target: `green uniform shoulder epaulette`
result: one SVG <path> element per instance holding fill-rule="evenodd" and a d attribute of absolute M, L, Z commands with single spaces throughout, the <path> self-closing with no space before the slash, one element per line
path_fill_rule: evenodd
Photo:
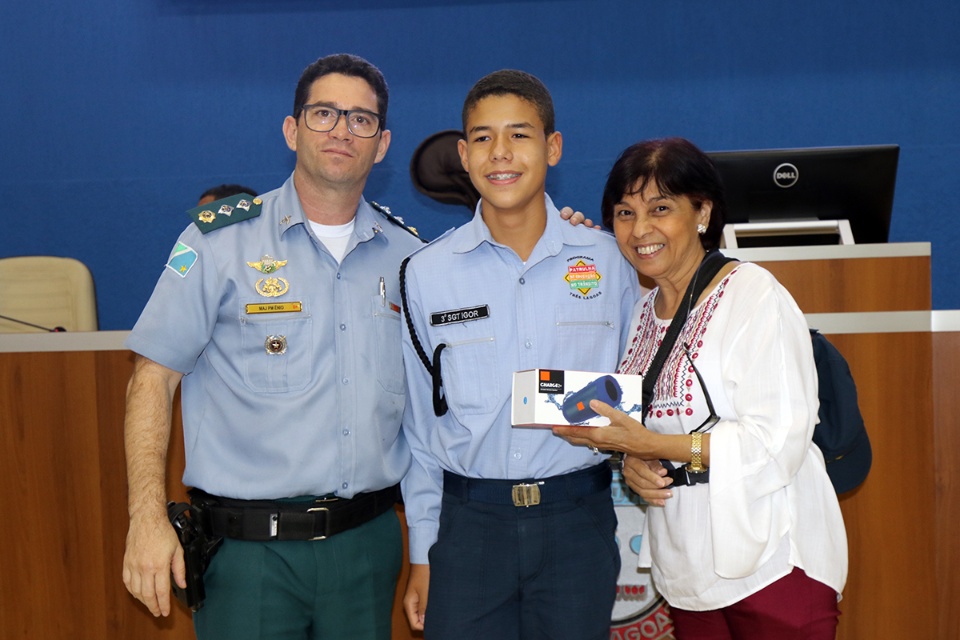
<path fill-rule="evenodd" d="M 259 216 L 262 208 L 262 200 L 245 193 L 241 193 L 190 209 L 187 213 L 200 230 L 204 234 L 219 228 L 238 222 Z"/>
<path fill-rule="evenodd" d="M 417 232 L 416 228 L 412 227 L 406 225 L 401 217 L 392 214 L 389 208 L 373 201 L 368 201 L 371 207 L 382 215 L 393 224 L 400 227 L 416 237 L 422 240 Z"/>

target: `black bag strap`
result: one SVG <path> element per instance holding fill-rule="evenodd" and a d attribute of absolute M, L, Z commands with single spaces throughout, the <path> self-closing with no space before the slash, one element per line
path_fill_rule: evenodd
<path fill-rule="evenodd" d="M 687 318 L 695 300 L 699 298 L 703 291 L 725 264 L 736 261 L 736 259 L 725 256 L 716 249 L 706 254 L 690 282 L 684 295 L 685 303 L 681 302 L 648 370 L 644 376 L 642 386 L 642 415 L 641 422 L 645 422 L 653 397 L 653 391 L 666 360 L 671 352 L 679 334 L 686 322 Z"/>

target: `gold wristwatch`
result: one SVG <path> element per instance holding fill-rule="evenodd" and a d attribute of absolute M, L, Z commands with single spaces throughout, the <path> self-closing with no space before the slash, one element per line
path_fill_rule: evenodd
<path fill-rule="evenodd" d="M 702 473 L 708 470 L 702 463 L 702 434 L 698 432 L 691 433 L 691 462 L 686 466 L 686 470 L 691 473 Z"/>

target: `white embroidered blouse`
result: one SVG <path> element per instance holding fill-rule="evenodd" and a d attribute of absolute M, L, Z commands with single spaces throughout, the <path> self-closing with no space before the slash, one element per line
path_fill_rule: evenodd
<path fill-rule="evenodd" d="M 721 421 L 710 430 L 710 483 L 675 488 L 665 507 L 647 507 L 639 565 L 651 567 L 656 586 L 672 606 L 690 610 L 711 610 L 737 602 L 799 567 L 811 577 L 841 592 L 847 576 L 847 542 L 841 512 L 820 451 L 811 441 L 818 408 L 816 372 L 807 323 L 789 293 L 764 268 L 745 262 L 731 272 L 690 315 L 659 377 L 645 426 L 660 433 L 685 434 L 702 424 L 709 414 L 700 385 L 680 345 L 687 344 Z M 619 369 L 622 373 L 645 373 L 669 325 L 654 314 L 655 289 L 636 306 L 631 337 Z"/>

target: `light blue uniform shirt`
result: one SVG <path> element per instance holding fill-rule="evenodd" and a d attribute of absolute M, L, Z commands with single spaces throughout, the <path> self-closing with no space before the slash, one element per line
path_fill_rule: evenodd
<path fill-rule="evenodd" d="M 185 484 L 220 496 L 243 499 L 268 499 L 333 493 L 346 498 L 397 484 L 409 467 L 410 452 L 400 430 L 405 388 L 400 345 L 399 266 L 403 258 L 424 244 L 361 200 L 344 261 L 339 265 L 309 228 L 291 177 L 282 187 L 264 195 L 261 215 L 202 234 L 193 223 L 182 234 L 168 266 L 163 274 L 125 346 L 183 375 L 182 404 L 186 457 Z M 300 302 L 303 310 L 253 314 L 259 305 Z M 269 274 L 247 265 L 260 262 L 265 255 L 287 263 Z M 274 290 L 287 290 L 278 297 L 264 297 L 270 277 L 277 278 Z"/>
<path fill-rule="evenodd" d="M 543 234 L 525 264 L 512 249 L 494 241 L 478 210 L 471 222 L 442 236 L 412 256 L 406 271 L 407 301 L 415 330 L 429 359 L 440 342 L 447 345 L 441 356 L 443 388 L 450 411 L 438 419 L 433 410 L 431 378 L 413 348 L 408 329 L 404 327 L 404 364 L 407 375 L 408 397 L 403 426 L 415 460 L 403 482 L 406 515 L 409 527 L 411 563 L 426 564 L 428 550 L 436 540 L 442 493 L 442 470 L 473 478 L 506 479 L 544 478 L 593 466 L 605 460 L 585 447 L 574 447 L 543 428 L 512 428 L 510 410 L 513 371 L 543 368 L 608 372 L 614 371 L 629 331 L 630 316 L 639 294 L 638 275 L 620 253 L 614 239 L 607 233 L 567 224 L 547 196 L 547 224 Z M 466 322 L 449 322 L 450 318 L 476 317 L 490 315 Z M 459 315 L 444 312 L 472 310 Z"/>

